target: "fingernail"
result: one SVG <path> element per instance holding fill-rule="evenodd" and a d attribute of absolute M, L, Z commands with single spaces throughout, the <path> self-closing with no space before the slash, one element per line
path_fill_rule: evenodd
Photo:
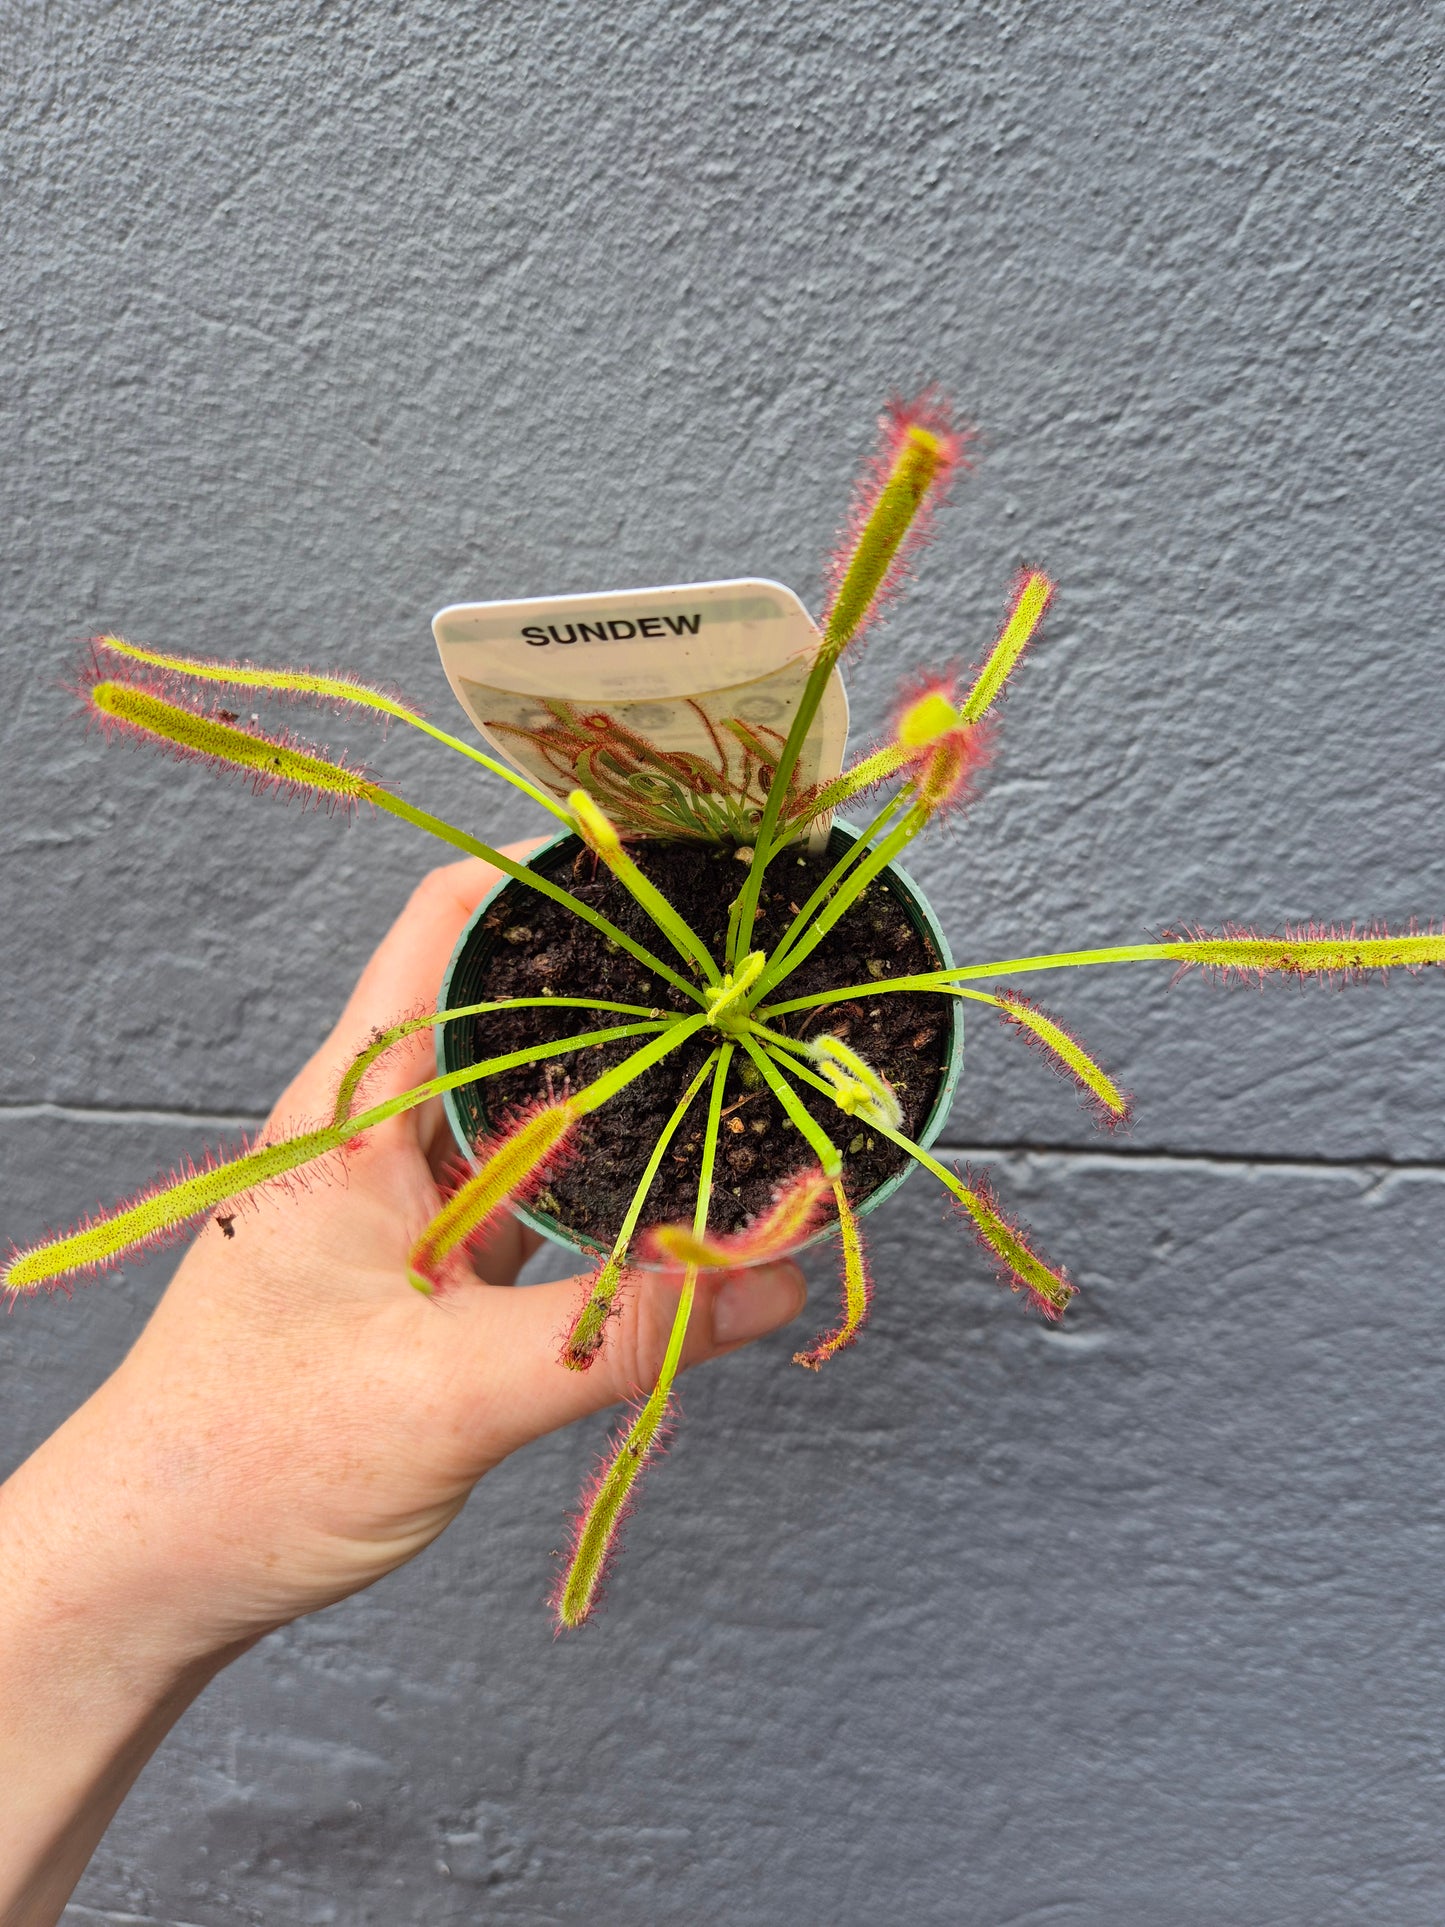
<path fill-rule="evenodd" d="M 806 1298 L 806 1286 L 797 1265 L 787 1261 L 731 1274 L 714 1296 L 712 1318 L 714 1343 L 720 1347 L 752 1340 L 789 1322 L 801 1311 Z"/>

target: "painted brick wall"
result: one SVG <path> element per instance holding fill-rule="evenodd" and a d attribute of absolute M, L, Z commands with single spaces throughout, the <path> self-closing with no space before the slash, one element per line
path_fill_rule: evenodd
<path fill-rule="evenodd" d="M 0 925 L 0 1229 L 23 1238 L 265 1112 L 430 856 L 402 826 L 289 813 L 84 738 L 56 684 L 71 639 L 103 625 L 186 649 L 354 664 L 447 709 L 427 619 L 445 601 L 757 571 L 809 595 L 880 396 L 937 377 L 984 428 L 983 451 L 905 605 L 853 671 L 860 726 L 880 719 L 898 673 L 979 649 L 1025 557 L 1062 582 L 1048 641 L 1018 680 L 988 794 L 912 863 L 970 954 L 1131 937 L 1183 920 L 1431 916 L 1445 909 L 1438 641 L 1440 184 L 1426 111 L 1445 45 L 1435 8 L 1061 3 L 448 5 L 439 0 L 72 4 L 10 8 L 0 26 L 4 261 L 0 527 L 5 909 Z M 1100 1147 L 1070 1097 L 1004 1034 L 976 1024 L 950 1143 L 981 1158 L 1086 1290 L 1064 1333 L 1048 1334 L 998 1289 L 918 1180 L 876 1235 L 877 1311 L 868 1340 L 816 1382 L 788 1369 L 788 1333 L 689 1384 L 685 1430 L 635 1523 L 607 1616 L 582 1639 L 554 1644 L 541 1604 L 561 1521 L 602 1424 L 551 1440 L 492 1476 L 438 1548 L 367 1595 L 264 1642 L 185 1719 L 114 1825 L 68 1918 L 203 1926 L 500 1922 L 1130 1926 L 1440 1920 L 1441 1653 L 1445 982 L 1252 996 L 1138 972 L 1049 990 L 1140 1100 L 1133 1138 Z M 8 1468 L 113 1366 L 166 1277 L 158 1261 L 64 1299 L 21 1306 L 0 1332 L 0 1454 Z M 518 835 L 523 813 L 423 746 L 394 740 L 384 769 L 423 802 Z"/>

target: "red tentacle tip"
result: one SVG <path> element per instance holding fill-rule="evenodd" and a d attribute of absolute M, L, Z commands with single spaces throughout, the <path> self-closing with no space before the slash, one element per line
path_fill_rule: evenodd
<path fill-rule="evenodd" d="M 436 1293 L 458 1283 L 475 1282 L 476 1274 L 467 1256 L 486 1244 L 503 1213 L 535 1201 L 555 1177 L 558 1169 L 575 1151 L 576 1118 L 562 1118 L 565 1106 L 539 1099 L 515 1112 L 501 1131 L 474 1146 L 475 1168 L 460 1159 L 449 1158 L 437 1180 L 443 1206 L 411 1251 L 412 1268 Z M 437 1258 L 432 1240 L 446 1207 L 475 1184 L 485 1185 L 490 1173 L 498 1185 L 495 1197 L 483 1192 L 477 1203 L 478 1214 L 459 1234 L 447 1233 L 442 1257 Z M 522 1144 L 533 1126 L 549 1116 L 559 1127 L 544 1146 Z M 514 1150 L 518 1154 L 511 1168 L 499 1175 L 496 1164 Z"/>
<path fill-rule="evenodd" d="M 844 1322 L 832 1331 L 821 1336 L 810 1349 L 792 1354 L 792 1363 L 815 1373 L 842 1351 L 856 1343 L 870 1316 L 874 1294 L 873 1282 L 865 1257 L 862 1270 L 863 1304 L 856 1318 L 850 1319 L 845 1312 Z"/>
<path fill-rule="evenodd" d="M 958 716 L 961 694 L 956 676 L 920 678 L 905 685 L 897 705 L 890 741 L 906 746 L 912 739 L 918 745 L 907 766 L 912 772 L 921 798 L 935 817 L 965 807 L 977 794 L 979 781 L 995 749 L 995 723 L 990 719 L 968 724 Z M 946 727 L 939 727 L 949 709 L 956 719 Z"/>
<path fill-rule="evenodd" d="M 1044 1019 L 1067 1039 L 1085 1058 L 1089 1056 L 1075 1035 L 1050 1012 L 1044 1010 L 1032 997 L 1013 989 L 1004 989 L 999 994 L 1000 1020 L 1033 1051 L 1053 1074 L 1072 1085 L 1096 1127 L 1109 1132 L 1128 1131 L 1132 1128 L 1134 1100 L 1131 1093 L 1119 1089 L 1109 1080 L 1122 1102 L 1123 1110 L 1116 1110 L 1018 1013 L 1027 1012 Z"/>
<path fill-rule="evenodd" d="M 1063 1269 L 1049 1264 L 1034 1250 L 1015 1219 L 1004 1211 L 990 1177 L 965 1167 L 963 1180 L 981 1208 L 982 1217 L 993 1221 L 986 1225 L 978 1213 L 959 1200 L 956 1206 L 968 1216 L 974 1237 L 992 1258 L 999 1280 L 1016 1294 L 1022 1290 L 1050 1323 L 1060 1322 L 1068 1303 L 1079 1291 Z M 1033 1268 L 1051 1283 L 1053 1296 L 1043 1288 L 1040 1279 L 1028 1276 Z"/>
<path fill-rule="evenodd" d="M 605 1263 L 599 1263 L 590 1274 L 581 1280 L 576 1311 L 566 1329 L 559 1337 L 558 1361 L 571 1371 L 586 1372 L 595 1364 L 605 1344 L 608 1327 L 619 1314 L 620 1283 L 593 1329 L 584 1333 L 582 1328 L 593 1293 L 605 1269 Z"/>
<path fill-rule="evenodd" d="M 936 382 L 907 398 L 896 392 L 888 400 L 879 419 L 879 446 L 874 461 L 884 467 L 884 481 L 913 430 L 918 429 L 932 437 L 939 446 L 939 471 L 933 486 L 936 493 L 947 486 L 959 469 L 968 469 L 967 449 L 975 438 L 974 430 L 956 420 L 953 402 Z"/>
<path fill-rule="evenodd" d="M 969 468 L 966 452 L 973 438 L 972 431 L 956 422 L 951 402 L 937 385 L 930 385 L 909 399 L 895 393 L 879 418 L 877 442 L 861 473 L 826 571 L 826 600 L 830 607 L 841 586 L 857 545 L 902 452 L 918 430 L 934 443 L 934 469 L 927 497 L 919 509 L 855 635 L 861 636 L 896 593 L 912 557 L 929 539 L 933 518 L 958 472 Z"/>
<path fill-rule="evenodd" d="M 818 1165 L 803 1166 L 775 1190 L 771 1206 L 733 1235 L 696 1234 L 688 1224 L 666 1224 L 653 1227 L 644 1235 L 643 1251 L 650 1260 L 667 1264 L 696 1264 L 705 1269 L 740 1269 L 787 1257 L 801 1245 L 819 1225 L 832 1199 L 832 1186 Z"/>
<path fill-rule="evenodd" d="M 563 1621 L 562 1614 L 568 1579 L 578 1556 L 591 1509 L 630 1433 L 645 1408 L 646 1400 L 640 1396 L 631 1400 L 584 1483 L 575 1512 L 569 1522 L 567 1541 L 559 1556 L 559 1569 L 546 1601 L 554 1619 L 554 1635 L 577 1629 Z M 647 1445 L 640 1453 L 638 1469 L 613 1518 L 605 1554 L 581 1624 L 592 1620 L 605 1603 L 608 1582 L 622 1544 L 626 1525 L 634 1510 L 645 1476 L 671 1443 L 680 1417 L 680 1407 L 675 1395 Z"/>

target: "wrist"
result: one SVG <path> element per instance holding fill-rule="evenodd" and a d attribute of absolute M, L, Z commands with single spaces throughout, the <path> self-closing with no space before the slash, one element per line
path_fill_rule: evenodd
<path fill-rule="evenodd" d="M 107 1681 L 130 1696 L 159 1700 L 178 1678 L 265 1629 L 235 1625 L 223 1605 L 224 1576 L 216 1558 L 214 1524 L 201 1492 L 189 1490 L 184 1468 L 175 1463 L 175 1444 L 156 1435 L 123 1389 L 124 1366 L 0 1486 L 0 1621 L 10 1632 L 23 1625 L 39 1642 L 33 1661 L 63 1646 L 70 1666 L 81 1668 L 97 1687 Z"/>
<path fill-rule="evenodd" d="M 0 1770 L 8 1792 L 0 1805 L 0 1925 L 33 1927 L 54 1920 L 118 1804 L 165 1733 L 209 1680 L 252 1641 L 227 1637 L 205 1605 L 201 1574 L 174 1567 L 171 1528 L 147 1503 L 145 1468 L 102 1425 L 108 1388 L 104 1388 L 0 1488 Z"/>

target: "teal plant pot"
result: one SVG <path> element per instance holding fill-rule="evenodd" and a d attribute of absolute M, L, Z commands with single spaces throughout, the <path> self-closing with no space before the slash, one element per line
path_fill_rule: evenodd
<path fill-rule="evenodd" d="M 438 1009 L 469 1005 L 486 1000 L 489 965 L 499 937 L 485 926 L 488 912 L 503 894 L 526 888 L 512 879 L 503 877 L 481 903 L 459 938 L 443 980 Z M 917 1142 L 926 1149 L 935 1142 L 948 1120 L 963 1062 L 963 1016 L 961 1000 L 951 1000 L 948 1047 L 942 1080 Z M 446 1091 L 443 1101 L 452 1132 L 463 1154 L 474 1167 L 479 1163 L 475 1148 L 493 1129 L 484 1105 L 483 1083 Z M 945 935 L 920 889 L 902 868 L 893 864 L 878 879 L 889 889 L 911 922 L 936 953 L 940 969 L 953 963 Z M 514 1204 L 515 1216 L 545 1239 L 588 1258 L 605 1253 L 609 1247 L 574 1231 L 532 1205 Z M 438 1072 L 445 1074 L 465 1068 L 470 1059 L 465 1023 L 450 1023 L 437 1027 Z M 853 1206 L 859 1217 L 879 1209 L 917 1168 L 911 1162 Z M 528 860 L 528 868 L 543 865 L 564 845 L 581 845 L 571 832 L 563 832 L 541 845 Z M 831 831 L 827 854 L 834 860 L 857 838 L 853 828 L 837 821 Z M 815 1244 L 833 1236 L 836 1228 L 829 1223 L 801 1243 Z"/>

